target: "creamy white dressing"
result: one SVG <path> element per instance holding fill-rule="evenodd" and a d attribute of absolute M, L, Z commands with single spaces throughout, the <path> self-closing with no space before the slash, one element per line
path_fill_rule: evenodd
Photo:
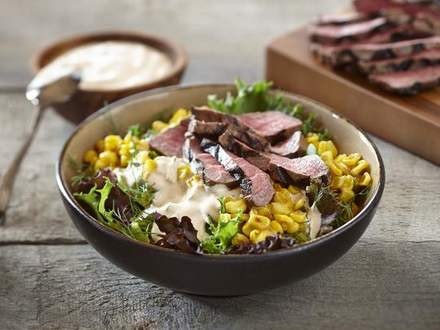
<path fill-rule="evenodd" d="M 185 160 L 174 157 L 159 156 L 154 159 L 157 166 L 156 170 L 148 175 L 147 182 L 152 185 L 157 191 L 155 194 L 151 207 L 143 211 L 147 214 L 157 212 L 168 217 L 176 217 L 180 219 L 184 216 L 188 216 L 197 232 L 198 239 L 202 240 L 208 237 L 205 226 L 208 216 L 214 217 L 218 216 L 220 205 L 218 198 L 224 196 L 232 196 L 237 197 L 241 194 L 239 189 L 232 190 L 225 186 L 220 184 L 212 186 L 206 186 L 200 181 L 193 182 L 190 187 L 183 181 L 178 179 L 177 174 L 177 170 L 179 166 L 188 164 Z M 124 179 L 127 183 L 132 185 L 136 182 L 142 181 L 142 172 L 139 176 L 138 167 L 131 165 L 125 169 L 121 169 L 117 171 L 118 179 Z M 155 223 L 152 230 L 153 238 L 161 232 Z M 134 181 L 129 181 L 128 178 L 138 178 Z"/>
<path fill-rule="evenodd" d="M 80 74 L 81 80 L 79 87 L 84 90 L 115 90 L 134 87 L 162 78 L 171 70 L 172 64 L 170 58 L 166 55 L 158 50 L 138 42 L 114 41 L 107 41 L 103 42 L 92 43 L 77 47 L 59 56 L 41 70 L 35 77 L 31 83 L 31 87 L 38 87 L 51 82 L 65 75 L 75 72 Z"/>

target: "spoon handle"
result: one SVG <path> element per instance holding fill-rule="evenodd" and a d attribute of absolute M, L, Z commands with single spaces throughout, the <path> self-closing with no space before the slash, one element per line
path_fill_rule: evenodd
<path fill-rule="evenodd" d="M 18 170 L 23 159 L 28 149 L 32 142 L 44 112 L 44 108 L 37 108 L 33 110 L 33 115 L 31 120 L 31 124 L 28 132 L 23 143 L 14 158 L 12 162 L 6 170 L 0 180 L 0 226 L 5 224 L 5 214 L 10 198 L 13 188 L 14 183 Z"/>

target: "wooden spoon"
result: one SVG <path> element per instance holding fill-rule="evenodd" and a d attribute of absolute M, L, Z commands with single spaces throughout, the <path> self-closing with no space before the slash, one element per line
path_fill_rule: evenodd
<path fill-rule="evenodd" d="M 28 86 L 26 92 L 26 97 L 30 102 L 36 106 L 31 119 L 31 124 L 27 132 L 23 143 L 9 166 L 4 173 L 0 181 L 0 226 L 5 224 L 6 219 L 5 214 L 10 198 L 17 173 L 21 163 L 28 149 L 32 142 L 44 112 L 48 108 L 53 105 L 68 102 L 73 95 L 77 91 L 80 80 L 78 73 L 72 73 L 42 86 L 33 86 L 32 81 Z"/>

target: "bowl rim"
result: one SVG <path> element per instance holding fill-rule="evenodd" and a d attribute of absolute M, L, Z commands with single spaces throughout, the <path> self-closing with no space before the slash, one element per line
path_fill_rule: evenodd
<path fill-rule="evenodd" d="M 348 230 L 359 222 L 363 220 L 364 216 L 376 208 L 380 200 L 384 190 L 385 182 L 385 169 L 383 160 L 377 147 L 365 131 L 349 120 L 337 113 L 333 112 L 331 108 L 321 103 L 301 95 L 288 92 L 278 89 L 273 89 L 274 92 L 280 92 L 287 96 L 294 96 L 322 108 L 324 110 L 329 112 L 339 120 L 343 120 L 354 127 L 368 142 L 373 149 L 379 164 L 379 179 L 376 191 L 372 197 L 356 216 L 343 225 L 332 231 L 322 236 L 305 243 L 289 248 L 281 249 L 261 254 L 191 254 L 176 250 L 165 248 L 148 243 L 144 243 L 125 236 L 98 222 L 89 214 L 84 210 L 74 197 L 67 182 L 65 182 L 61 174 L 62 163 L 66 150 L 70 143 L 75 137 L 88 123 L 105 114 L 113 109 L 136 100 L 162 93 L 173 92 L 179 90 L 195 89 L 204 87 L 231 87 L 235 85 L 228 83 L 206 83 L 204 84 L 189 84 L 170 86 L 154 89 L 134 94 L 107 105 L 91 115 L 78 125 L 65 142 L 62 148 L 56 164 L 56 179 L 58 188 L 64 200 L 68 202 L 69 206 L 77 212 L 97 229 L 109 235 L 114 239 L 121 240 L 141 248 L 151 249 L 160 253 L 171 253 L 176 256 L 190 259 L 197 258 L 205 260 L 234 260 L 243 261 L 257 258 L 259 260 L 270 258 L 281 257 L 300 252 L 323 244 Z"/>
<path fill-rule="evenodd" d="M 168 81 L 178 76 L 185 70 L 188 65 L 188 55 L 186 50 L 181 44 L 169 39 L 156 34 L 152 34 L 138 31 L 122 30 L 106 30 L 102 31 L 98 31 L 81 34 L 77 34 L 54 41 L 40 49 L 31 60 L 32 73 L 36 74 L 56 58 L 63 54 L 64 52 L 59 53 L 58 49 L 65 47 L 67 51 L 93 42 L 118 40 L 119 41 L 136 41 L 149 46 L 164 53 L 172 61 L 172 68 L 162 77 L 146 83 L 118 89 L 81 89 L 82 92 L 89 93 L 109 94 L 120 93 L 125 93 L 138 90 L 140 91 L 152 89 L 158 86 L 161 86 Z M 152 43 L 160 45 L 169 50 L 169 52 L 165 52 L 152 44 Z M 50 57 L 52 53 L 56 54 L 50 61 L 43 65 L 46 58 Z M 171 52 L 175 57 L 174 59 L 170 56 Z"/>

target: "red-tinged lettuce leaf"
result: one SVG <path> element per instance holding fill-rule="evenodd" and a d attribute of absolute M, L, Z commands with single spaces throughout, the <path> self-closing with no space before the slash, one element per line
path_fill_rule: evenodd
<path fill-rule="evenodd" d="M 245 244 L 233 247 L 228 254 L 260 254 L 276 250 L 287 248 L 294 246 L 296 242 L 295 239 L 289 236 L 273 236 L 265 238 L 267 239 L 256 244 Z"/>

